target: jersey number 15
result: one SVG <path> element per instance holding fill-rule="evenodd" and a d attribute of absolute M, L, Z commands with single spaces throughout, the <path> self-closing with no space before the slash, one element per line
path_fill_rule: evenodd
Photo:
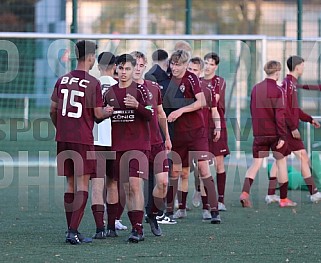
<path fill-rule="evenodd" d="M 61 93 L 63 94 L 63 99 L 62 116 L 64 116 L 67 114 L 68 118 L 69 117 L 74 118 L 80 118 L 82 114 L 82 105 L 80 102 L 76 102 L 75 99 L 75 97 L 84 97 L 84 92 L 75 90 L 71 90 L 70 93 L 70 97 L 69 94 L 69 90 L 67 89 L 61 89 Z M 77 108 L 77 111 L 75 112 L 69 112 L 67 113 L 67 106 L 68 101 L 71 106 Z"/>

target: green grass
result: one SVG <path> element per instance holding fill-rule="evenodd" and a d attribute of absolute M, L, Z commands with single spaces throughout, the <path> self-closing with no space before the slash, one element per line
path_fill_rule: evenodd
<path fill-rule="evenodd" d="M 321 262 L 320 247 L 321 204 L 310 204 L 306 196 L 308 192 L 292 191 L 288 195 L 299 203 L 298 207 L 294 209 L 281 209 L 276 205 L 265 206 L 264 199 L 267 186 L 266 171 L 262 170 L 252 189 L 253 209 L 242 209 L 238 201 L 246 167 L 239 166 L 238 170 L 230 165 L 229 170 L 226 197 L 227 212 L 221 212 L 222 224 L 216 225 L 201 222 L 201 208 L 193 208 L 188 214 L 188 219 L 179 220 L 178 225 L 162 225 L 164 236 L 156 237 L 152 235 L 147 224 L 145 224 L 146 241 L 136 244 L 129 244 L 125 241 L 128 236 L 128 231 L 121 231 L 119 238 L 95 241 L 91 244 L 85 244 L 74 246 L 64 243 L 65 221 L 62 205 L 63 188 L 64 180 L 55 176 L 55 170 L 44 168 L 14 169 L 12 174 L 10 170 L 0 169 L 0 229 L 1 262 L 155 262 Z M 89 202 L 80 228 L 81 232 L 89 236 L 96 231 Z M 128 227 L 129 223 L 125 212 L 123 218 L 123 223 Z M 41 186 L 33 186 L 39 181 Z M 191 175 L 191 192 L 193 183 Z M 4 182 L 10 185 L 5 188 Z"/>

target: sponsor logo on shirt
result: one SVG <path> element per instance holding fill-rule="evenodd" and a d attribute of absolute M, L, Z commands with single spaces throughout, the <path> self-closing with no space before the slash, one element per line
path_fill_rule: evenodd
<path fill-rule="evenodd" d="M 116 110 L 113 112 L 112 121 L 113 122 L 134 122 L 135 118 L 134 110 Z"/>

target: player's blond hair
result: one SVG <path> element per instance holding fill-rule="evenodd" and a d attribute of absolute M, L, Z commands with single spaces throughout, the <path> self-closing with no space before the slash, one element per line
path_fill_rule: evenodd
<path fill-rule="evenodd" d="M 276 72 L 281 70 L 281 63 L 277 61 L 273 60 L 269 61 L 265 64 L 264 69 L 265 72 L 268 76 L 274 74 Z"/>
<path fill-rule="evenodd" d="M 147 64 L 147 58 L 144 53 L 143 53 L 139 51 L 134 51 L 129 54 L 131 55 L 136 59 L 142 58 L 143 59 L 145 64 Z"/>
<path fill-rule="evenodd" d="M 183 64 L 189 61 L 190 56 L 188 52 L 184 50 L 178 50 L 176 51 L 171 55 L 170 60 L 171 61 L 175 63 L 183 63 Z"/>

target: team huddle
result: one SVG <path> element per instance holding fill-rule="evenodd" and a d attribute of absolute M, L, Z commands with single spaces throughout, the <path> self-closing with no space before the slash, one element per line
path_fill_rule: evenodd
<path fill-rule="evenodd" d="M 97 79 L 88 73 L 95 63 L 97 46 L 94 42 L 83 40 L 76 43 L 77 68 L 57 80 L 52 96 L 50 115 L 56 129 L 58 175 L 67 177 L 67 186 L 64 196 L 64 203 L 67 225 L 66 242 L 73 244 L 91 242 L 91 238 L 85 238 L 78 230 L 87 203 L 90 180 L 91 184 L 91 207 L 96 226 L 95 240 L 118 237 L 118 231 L 127 229 L 120 220 L 126 205 L 131 226 L 128 241 L 136 243 L 144 240 L 143 220 L 149 224 L 154 236 L 162 236 L 161 224 L 176 224 L 178 219 L 187 217 L 188 178 L 192 167 L 195 177 L 195 188 L 192 205 L 199 206 L 202 202 L 202 219 L 212 224 L 219 224 L 221 220 L 219 211 L 227 211 L 224 201 L 226 178 L 223 158 L 229 154 L 225 116 L 225 80 L 215 74 L 221 58 L 215 53 L 211 52 L 202 57 L 191 57 L 191 49 L 187 42 L 178 41 L 170 57 L 165 50 L 159 49 L 152 54 L 153 65 L 146 74 L 147 60 L 145 53 L 137 51 L 115 57 L 111 52 L 102 52 L 98 57 L 98 67 L 101 77 Z M 307 88 L 297 84 L 297 78 L 303 74 L 304 60 L 296 55 L 288 59 L 287 65 L 290 71 L 280 87 L 276 84 L 281 72 L 281 63 L 271 60 L 265 65 L 266 79 L 254 86 L 251 96 L 251 109 L 253 132 L 253 164 L 247 171 L 240 199 L 242 207 L 251 207 L 250 188 L 264 158 L 272 150 L 275 161 L 271 171 L 266 203 L 279 202 L 280 207 L 289 207 L 297 205 L 287 197 L 288 181 L 286 158 L 292 151 L 301 161 L 303 177 L 310 191 L 312 202 L 321 201 L 321 196 L 312 177 L 307 154 L 298 130 L 299 120 L 306 121 L 319 128 L 320 124 L 298 108 L 297 87 Z M 209 166 L 214 162 L 216 173 L 216 187 Z M 280 197 L 274 193 L 278 182 L 280 187 Z M 144 196 L 144 182 L 148 189 Z M 174 206 L 177 197 L 178 207 Z"/>

